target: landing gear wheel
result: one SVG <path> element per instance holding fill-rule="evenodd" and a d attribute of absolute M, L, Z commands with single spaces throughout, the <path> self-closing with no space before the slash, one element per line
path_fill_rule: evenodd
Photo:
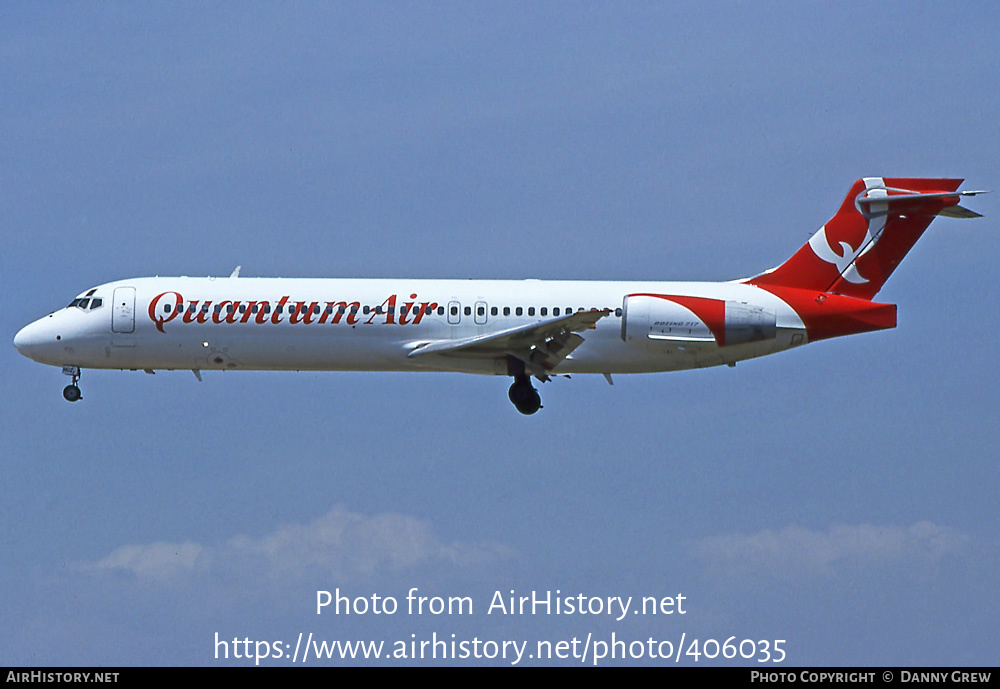
<path fill-rule="evenodd" d="M 538 393 L 526 377 L 520 378 L 519 376 L 510 387 L 508 395 L 510 400 L 519 412 L 525 415 L 530 415 L 535 413 L 542 407 L 540 397 Z"/>
<path fill-rule="evenodd" d="M 71 377 L 71 384 L 65 387 L 63 391 L 63 398 L 70 402 L 75 402 L 81 399 L 82 395 L 78 384 L 81 373 L 80 368 L 76 366 L 64 366 L 62 370 L 63 374 Z"/>

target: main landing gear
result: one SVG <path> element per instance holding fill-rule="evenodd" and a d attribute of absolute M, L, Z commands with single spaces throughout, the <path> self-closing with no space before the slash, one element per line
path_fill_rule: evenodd
<path fill-rule="evenodd" d="M 515 379 L 509 389 L 508 395 L 511 402 L 521 414 L 528 415 L 534 414 L 542 407 L 540 397 L 537 391 L 531 384 L 530 377 L 526 374 L 524 362 L 513 357 L 508 357 L 508 373 Z"/>
<path fill-rule="evenodd" d="M 63 367 L 63 373 L 72 377 L 72 381 L 70 385 L 66 386 L 63 391 L 63 395 L 64 399 L 70 402 L 76 402 L 82 398 L 82 394 L 78 384 L 81 373 L 79 367 Z"/>
<path fill-rule="evenodd" d="M 542 407 L 540 397 L 536 389 L 532 386 L 529 378 L 525 375 L 521 375 L 516 377 L 509 389 L 508 395 L 510 400 L 521 414 L 530 415 L 535 413 Z"/>

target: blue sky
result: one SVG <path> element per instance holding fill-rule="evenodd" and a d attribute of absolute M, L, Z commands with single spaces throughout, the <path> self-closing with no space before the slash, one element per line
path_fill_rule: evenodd
<path fill-rule="evenodd" d="M 998 363 L 996 197 L 970 200 L 984 220 L 936 220 L 878 297 L 900 305 L 898 329 L 822 343 L 727 369 L 604 379 L 580 376 L 543 385 L 544 411 L 523 418 L 507 403 L 507 379 L 455 375 L 312 373 L 185 374 L 84 371 L 82 403 L 64 403 L 60 373 L 0 348 L 3 375 L 0 572 L 0 662 L 7 664 L 215 664 L 214 638 L 394 640 L 454 634 L 460 639 L 685 638 L 786 639 L 787 664 L 854 665 L 995 664 L 998 634 Z M 725 280 L 754 274 L 789 257 L 836 210 L 854 179 L 870 176 L 964 176 L 967 188 L 997 188 L 1000 13 L 992 3 L 809 4 L 501 3 L 64 5 L 5 5 L 0 11 L 2 285 L 7 296 L 0 323 L 6 336 L 102 281 L 157 274 L 274 276 Z M 686 596 L 686 616 L 487 616 L 495 590 L 594 596 Z M 316 616 L 315 591 L 338 588 L 355 596 L 471 596 L 473 616 Z"/>

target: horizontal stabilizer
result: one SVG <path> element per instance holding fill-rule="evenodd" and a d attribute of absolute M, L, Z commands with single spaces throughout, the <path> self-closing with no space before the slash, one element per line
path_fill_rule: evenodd
<path fill-rule="evenodd" d="M 947 207 L 937 213 L 937 215 L 944 217 L 964 219 L 969 219 L 983 217 L 982 215 L 964 207 L 960 206 L 950 206 L 952 207 Z"/>
<path fill-rule="evenodd" d="M 953 218 L 974 218 L 983 216 L 956 204 L 959 196 L 974 196 L 990 192 L 981 190 L 974 191 L 968 190 L 964 191 L 919 193 L 897 188 L 885 187 L 887 188 L 869 188 L 855 199 L 859 205 L 865 208 L 869 216 L 885 215 L 891 213 L 903 213 L 913 215 L 936 215 Z M 930 201 L 946 201 L 951 200 L 951 205 L 930 204 Z"/>

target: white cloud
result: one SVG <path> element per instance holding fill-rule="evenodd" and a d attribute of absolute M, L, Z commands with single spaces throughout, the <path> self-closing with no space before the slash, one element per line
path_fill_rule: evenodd
<path fill-rule="evenodd" d="M 710 537 L 696 542 L 693 547 L 695 553 L 711 567 L 740 574 L 754 572 L 792 578 L 800 574 L 831 574 L 837 567 L 846 565 L 863 566 L 898 563 L 924 564 L 937 561 L 964 548 L 971 538 L 955 530 L 923 520 L 909 527 L 835 524 L 824 532 L 793 525 L 779 530 L 765 530 L 752 534 L 738 534 Z"/>
<path fill-rule="evenodd" d="M 161 542 L 147 545 L 128 545 L 116 550 L 106 557 L 91 565 L 88 569 L 95 571 L 130 571 L 140 577 L 165 580 L 174 578 L 192 570 L 197 559 L 204 549 L 200 545 L 191 542 L 177 543 L 165 543 Z"/>
<path fill-rule="evenodd" d="M 390 513 L 369 516 L 351 512 L 339 506 L 310 523 L 283 525 L 261 538 L 239 535 L 218 546 L 205 546 L 190 542 L 122 546 L 95 563 L 81 565 L 83 570 L 98 573 L 115 571 L 127 572 L 144 579 L 164 581 L 181 579 L 202 572 L 235 572 L 279 580 L 286 580 L 311 572 L 339 578 L 365 576 L 383 572 L 407 569 L 431 562 L 463 566 L 493 561 L 511 556 L 510 548 L 495 544 L 442 543 L 433 532 L 429 522 L 405 515 Z"/>

